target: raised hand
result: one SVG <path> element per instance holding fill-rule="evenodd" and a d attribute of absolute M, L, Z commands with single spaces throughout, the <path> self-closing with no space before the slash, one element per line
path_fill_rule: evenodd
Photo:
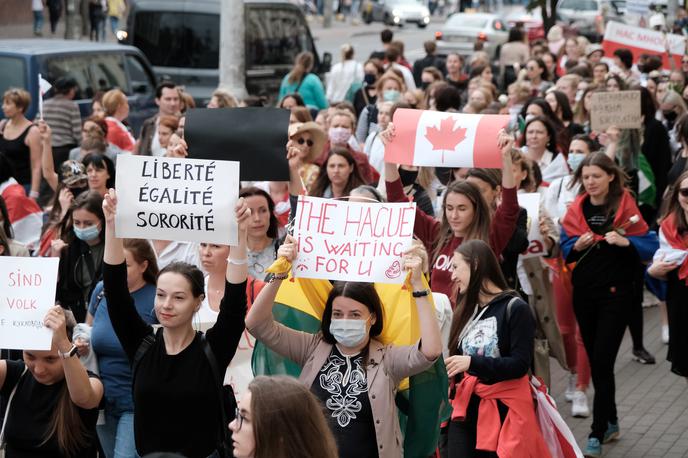
<path fill-rule="evenodd" d="M 110 189 L 105 195 L 103 201 L 103 209 L 105 220 L 107 225 L 114 224 L 115 220 L 117 205 L 117 201 L 116 192 L 114 189 Z"/>
<path fill-rule="evenodd" d="M 419 247 L 411 247 L 404 255 L 402 259 L 403 261 L 403 269 L 408 272 L 411 272 L 411 279 L 410 277 L 411 284 L 416 291 L 424 288 L 422 280 L 423 274 L 423 266 L 422 259 L 418 253 Z"/>
<path fill-rule="evenodd" d="M 242 197 L 237 200 L 235 208 L 235 214 L 238 224 L 239 230 L 243 232 L 247 231 L 249 225 L 251 214 L 251 210 L 243 197 Z"/>
<path fill-rule="evenodd" d="M 283 244 L 279 247 L 278 252 L 278 257 L 284 257 L 290 263 L 294 261 L 296 257 L 298 252 L 298 248 L 296 239 L 292 235 L 287 235 L 285 239 Z"/>
<path fill-rule="evenodd" d="M 53 306 L 48 311 L 44 319 L 44 325 L 53 331 L 53 336 L 52 341 L 55 346 L 63 351 L 65 351 L 72 346 L 68 338 L 66 330 L 66 319 L 64 309 L 59 306 Z"/>
<path fill-rule="evenodd" d="M 384 131 L 380 132 L 379 137 L 384 145 L 386 146 L 393 140 L 396 135 L 395 127 L 393 123 L 391 122 L 390 122 L 387 127 Z"/>
<path fill-rule="evenodd" d="M 50 142 L 52 137 L 52 131 L 50 127 L 45 121 L 41 119 L 37 123 L 41 139 L 43 143 Z"/>

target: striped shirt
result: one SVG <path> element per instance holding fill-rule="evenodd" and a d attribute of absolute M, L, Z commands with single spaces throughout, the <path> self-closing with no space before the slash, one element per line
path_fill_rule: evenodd
<path fill-rule="evenodd" d="M 43 119 L 50 127 L 52 131 L 52 146 L 57 147 L 72 145 L 79 145 L 81 138 L 81 118 L 79 109 L 77 104 L 71 100 L 58 95 L 45 101 L 43 107 Z"/>

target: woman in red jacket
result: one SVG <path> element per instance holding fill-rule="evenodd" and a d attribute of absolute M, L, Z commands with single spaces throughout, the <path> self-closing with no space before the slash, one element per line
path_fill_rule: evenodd
<path fill-rule="evenodd" d="M 493 216 L 478 187 L 474 184 L 464 181 L 453 182 L 448 187 L 442 202 L 442 215 L 438 220 L 417 209 L 415 218 L 414 235 L 424 243 L 428 252 L 432 254 L 431 287 L 433 291 L 445 294 L 450 298 L 454 298 L 451 274 L 451 259 L 456 248 L 465 240 L 478 239 L 487 242 L 496 254 L 502 253 L 511 238 L 517 223 L 519 208 L 511 157 L 514 139 L 504 131 L 500 131 L 496 146 L 502 150 L 502 199 Z M 407 202 L 399 176 L 396 164 L 385 163 L 385 170 L 387 197 L 389 202 Z M 386 145 L 395 134 L 393 126 L 391 122 L 389 128 L 380 135 Z"/>

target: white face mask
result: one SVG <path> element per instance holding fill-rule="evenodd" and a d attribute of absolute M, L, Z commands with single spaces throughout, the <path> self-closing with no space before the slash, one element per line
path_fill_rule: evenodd
<path fill-rule="evenodd" d="M 330 325 L 329 329 L 336 341 L 345 347 L 350 348 L 355 347 L 362 343 L 368 334 L 367 324 L 368 320 L 350 319 L 332 319 Z"/>

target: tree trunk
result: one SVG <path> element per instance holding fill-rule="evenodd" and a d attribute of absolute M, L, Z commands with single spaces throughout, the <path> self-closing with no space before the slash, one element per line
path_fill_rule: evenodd
<path fill-rule="evenodd" d="M 228 90 L 239 100 L 244 99 L 248 94 L 245 85 L 245 18 L 243 1 L 221 1 L 221 18 L 219 67 L 220 85 Z"/>

